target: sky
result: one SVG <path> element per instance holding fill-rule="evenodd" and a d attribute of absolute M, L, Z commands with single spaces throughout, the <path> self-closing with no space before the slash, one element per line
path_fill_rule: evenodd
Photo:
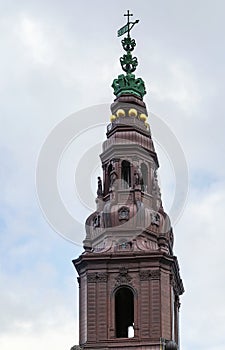
<path fill-rule="evenodd" d="M 83 251 L 80 243 L 84 237 L 84 220 L 94 208 L 96 179 L 100 171 L 98 156 L 110 115 L 109 105 L 113 102 L 112 80 L 122 72 L 118 60 L 123 51 L 116 31 L 126 23 L 123 15 L 129 8 L 140 23 L 132 30 L 137 43 L 135 50 L 139 63 L 136 75 L 142 77 L 146 84 L 147 94 L 144 98 L 149 112 L 149 120 L 154 138 L 154 115 L 158 116 L 173 134 L 179 145 L 188 169 L 188 188 L 183 185 L 186 200 L 173 222 L 175 238 L 175 253 L 178 257 L 186 294 L 181 297 L 181 349 L 224 350 L 225 294 L 224 218 L 225 208 L 225 174 L 224 159 L 225 141 L 224 132 L 225 128 L 224 107 L 225 75 L 224 21 L 225 3 L 221 0 L 188 0 L 113 1 L 64 1 L 0 0 L 0 35 L 1 39 L 0 90 L 0 114 L 1 122 L 0 155 L 1 159 L 0 176 L 1 191 L 0 206 L 0 350 L 6 350 L 69 349 L 78 342 L 78 289 L 75 271 L 71 261 Z M 50 222 L 43 210 L 36 186 L 37 171 L 42 150 L 48 139 L 70 120 L 74 120 L 76 136 L 62 153 L 56 175 L 60 195 L 68 211 L 77 223 L 74 227 L 74 239 L 56 227 L 57 223 Z M 182 180 L 174 167 L 175 161 L 164 147 L 164 134 L 157 134 L 155 141 L 160 163 L 159 176 L 164 207 L 169 214 L 177 181 L 182 184 Z M 52 160 L 62 139 L 58 137 L 59 143 L 46 160 L 44 174 L 47 179 L 51 171 Z M 92 153 L 96 155 L 90 167 L 86 167 Z"/>

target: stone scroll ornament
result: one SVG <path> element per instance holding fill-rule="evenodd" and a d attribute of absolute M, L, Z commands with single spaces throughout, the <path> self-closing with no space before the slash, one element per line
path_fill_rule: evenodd
<path fill-rule="evenodd" d="M 129 17 L 134 16 L 128 10 L 126 15 L 123 15 L 127 17 L 127 24 L 118 30 L 118 38 L 126 33 L 127 33 L 127 37 L 126 37 L 121 41 L 123 48 L 126 52 L 120 59 L 120 63 L 122 68 L 126 73 L 126 75 L 122 74 L 118 76 L 119 77 L 113 80 L 112 86 L 114 90 L 114 94 L 118 97 L 125 94 L 132 94 L 142 99 L 146 93 L 144 81 L 140 78 L 135 78 L 135 74 L 132 74 L 136 69 L 138 65 L 138 61 L 137 58 L 132 56 L 132 52 L 135 48 L 136 44 L 135 40 L 130 37 L 130 32 L 134 25 L 140 21 L 138 20 L 131 22 Z"/>

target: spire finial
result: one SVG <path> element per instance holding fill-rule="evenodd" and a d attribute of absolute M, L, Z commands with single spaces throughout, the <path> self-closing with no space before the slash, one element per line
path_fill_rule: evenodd
<path fill-rule="evenodd" d="M 119 37 L 127 33 L 127 37 L 126 37 L 121 41 L 123 48 L 126 52 L 120 59 L 120 63 L 122 68 L 126 73 L 126 75 L 118 75 L 118 79 L 114 79 L 112 86 L 114 89 L 114 93 L 118 98 L 122 94 L 133 94 L 143 99 L 143 95 L 146 93 L 143 80 L 140 78 L 136 79 L 134 74 L 132 74 L 136 69 L 138 62 L 137 58 L 132 56 L 132 52 L 135 48 L 136 44 L 135 40 L 130 37 L 130 32 L 134 25 L 140 21 L 138 20 L 131 22 L 130 19 L 133 15 L 128 9 L 127 12 L 124 16 L 127 17 L 127 24 L 120 28 L 117 33 L 118 37 Z"/>

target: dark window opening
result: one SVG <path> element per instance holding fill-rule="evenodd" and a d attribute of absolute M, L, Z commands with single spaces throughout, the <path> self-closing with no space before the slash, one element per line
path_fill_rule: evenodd
<path fill-rule="evenodd" d="M 142 163 L 141 165 L 142 181 L 141 188 L 142 186 L 142 191 L 147 192 L 148 182 L 148 169 L 145 163 Z"/>
<path fill-rule="evenodd" d="M 133 333 L 129 331 L 133 328 L 134 322 L 134 297 L 133 293 L 130 289 L 126 287 L 122 287 L 116 292 L 115 297 L 115 310 L 116 332 L 116 337 L 119 338 L 127 338 Z"/>
<path fill-rule="evenodd" d="M 107 169 L 107 173 L 105 187 L 105 195 L 108 194 L 110 185 L 110 177 L 112 170 L 112 164 L 110 164 Z"/>
<path fill-rule="evenodd" d="M 121 175 L 122 179 L 122 186 L 123 188 L 127 188 L 131 187 L 131 179 L 130 162 L 125 160 L 123 160 L 121 165 L 122 165 Z"/>

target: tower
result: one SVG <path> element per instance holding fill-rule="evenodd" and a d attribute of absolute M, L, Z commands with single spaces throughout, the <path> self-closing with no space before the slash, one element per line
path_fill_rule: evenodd
<path fill-rule="evenodd" d="M 96 211 L 90 215 L 86 221 L 86 237 L 84 241 L 84 252 L 73 263 L 78 273 L 79 293 L 80 346 L 84 349 L 112 350 L 125 349 L 172 350 L 179 349 L 179 296 L 184 292 L 177 259 L 173 252 L 173 232 L 168 215 L 164 211 L 157 179 L 158 159 L 155 151 L 147 118 L 147 109 L 142 97 L 146 94 L 144 81 L 133 74 L 138 64 L 137 59 L 131 55 L 137 43 L 130 36 L 131 30 L 138 21 L 130 22 L 131 13 L 127 12 L 127 24 L 118 31 L 118 36 L 127 35 L 122 41 L 122 46 L 126 52 L 120 59 L 121 66 L 125 73 L 120 75 L 114 80 L 112 85 L 116 98 L 111 107 L 111 122 L 107 128 L 107 138 L 103 145 L 103 150 L 100 156 L 103 170 L 103 180 L 99 176 L 96 203 Z"/>

